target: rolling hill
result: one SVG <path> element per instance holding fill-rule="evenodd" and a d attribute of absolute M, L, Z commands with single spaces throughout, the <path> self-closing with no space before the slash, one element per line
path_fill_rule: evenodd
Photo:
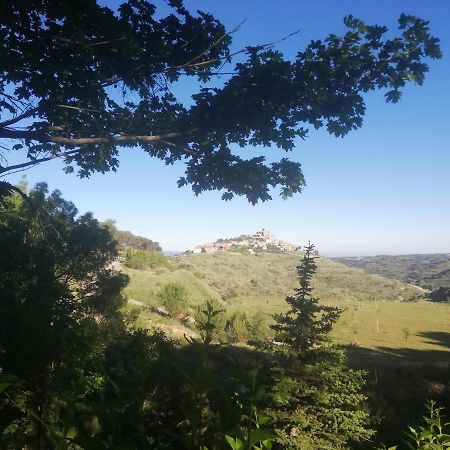
<path fill-rule="evenodd" d="M 123 267 L 124 271 L 130 276 L 130 283 L 126 290 L 130 307 L 140 314 L 140 326 L 157 327 L 181 339 L 184 334 L 193 335 L 192 327 L 182 321 L 158 314 L 154 309 L 160 304 L 156 294 L 167 283 L 174 282 L 182 284 L 188 292 L 188 315 L 194 315 L 196 307 L 209 299 L 217 301 L 226 312 L 228 317 L 236 311 L 244 312 L 250 319 L 258 313 L 258 320 L 271 321 L 272 314 L 283 310 L 286 306 L 284 299 L 297 286 L 296 265 L 302 256 L 301 252 L 282 254 L 268 252 L 252 255 L 236 252 L 219 252 L 211 254 L 187 255 L 169 258 L 169 265 L 147 270 L 135 270 Z M 320 257 L 317 261 L 318 270 L 314 281 L 314 295 L 326 304 L 340 306 L 344 311 L 332 335 L 338 342 L 376 349 L 400 349 L 438 351 L 434 356 L 441 357 L 441 351 L 447 352 L 450 348 L 432 337 L 440 333 L 448 333 L 450 320 L 450 305 L 434 304 L 423 300 L 425 291 L 421 288 L 352 268 L 332 260 Z"/>
<path fill-rule="evenodd" d="M 361 269 L 367 272 L 381 275 L 388 278 L 400 280 L 400 281 L 417 285 L 430 290 L 442 287 L 450 287 L 450 254 L 445 253 L 441 254 L 423 254 L 403 255 L 395 256 L 385 255 L 365 257 L 347 257 L 333 258 L 334 261 L 344 264 L 350 267 Z"/>

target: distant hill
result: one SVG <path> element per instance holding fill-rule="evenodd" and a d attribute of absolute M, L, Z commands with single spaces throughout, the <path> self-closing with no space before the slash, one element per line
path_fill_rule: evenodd
<path fill-rule="evenodd" d="M 375 274 L 381 275 L 385 277 L 420 286 L 426 289 L 432 290 L 441 287 L 450 287 L 450 254 L 446 253 L 440 254 L 423 254 L 403 255 L 395 256 L 385 255 L 365 257 L 346 257 L 332 258 L 334 261 Z"/>
<path fill-rule="evenodd" d="M 209 253 L 235 251 L 246 252 L 252 254 L 256 252 L 271 252 L 275 253 L 296 251 L 300 247 L 276 238 L 274 234 L 263 228 L 251 235 L 244 234 L 233 238 L 220 238 L 213 242 L 204 243 L 193 246 L 188 252 L 195 253 Z"/>
<path fill-rule="evenodd" d="M 160 247 L 159 243 L 144 237 L 135 235 L 129 231 L 119 230 L 115 225 L 114 221 L 108 220 L 103 224 L 108 228 L 112 234 L 114 238 L 118 242 L 120 251 L 124 251 L 128 249 L 139 250 L 150 252 L 162 252 L 162 248 Z"/>

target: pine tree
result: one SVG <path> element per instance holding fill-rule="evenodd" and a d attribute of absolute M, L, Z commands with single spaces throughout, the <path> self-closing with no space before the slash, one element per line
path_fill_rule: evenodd
<path fill-rule="evenodd" d="M 344 352 L 330 342 L 329 334 L 341 312 L 340 308 L 321 305 L 318 299 L 313 296 L 311 282 L 316 270 L 314 247 L 310 242 L 305 249 L 305 254 L 297 268 L 299 287 L 286 300 L 290 308 L 286 313 L 275 315 L 275 323 L 272 327 L 276 332 L 276 339 L 285 345 L 274 350 L 274 361 L 272 365 L 271 396 L 271 405 L 265 413 L 271 418 L 279 436 L 276 448 L 329 449 L 347 448 L 348 443 L 370 438 L 374 432 L 368 428 L 369 416 L 360 406 L 366 397 L 361 393 L 364 383 L 364 372 L 347 368 Z"/>
<path fill-rule="evenodd" d="M 316 271 L 316 267 L 313 244 L 309 243 L 305 248 L 305 254 L 297 268 L 300 287 L 295 290 L 294 295 L 286 297 L 286 301 L 291 308 L 285 313 L 275 315 L 275 324 L 271 326 L 276 332 L 276 340 L 284 343 L 297 352 L 299 356 L 310 350 L 323 344 L 328 341 L 328 335 L 332 329 L 333 325 L 338 319 L 341 312 L 340 308 L 320 305 L 319 300 L 312 295 L 312 290 L 311 281 Z"/>

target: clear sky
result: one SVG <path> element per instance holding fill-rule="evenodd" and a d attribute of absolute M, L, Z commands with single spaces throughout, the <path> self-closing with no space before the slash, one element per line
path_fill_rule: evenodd
<path fill-rule="evenodd" d="M 274 41 L 300 28 L 300 34 L 280 44 L 279 48 L 290 56 L 312 39 L 323 38 L 330 32 L 341 33 L 345 31 L 342 20 L 345 15 L 351 14 L 369 23 L 395 27 L 400 13 L 405 12 L 430 20 L 433 34 L 440 38 L 444 58 L 431 64 L 431 69 L 422 87 L 411 85 L 404 92 L 402 100 L 394 105 L 385 103 L 381 91 L 367 96 L 367 112 L 363 127 L 342 139 L 331 137 L 324 132 L 311 130 L 309 139 L 299 142 L 290 157 L 302 163 L 307 185 L 303 193 L 285 201 L 275 195 L 273 201 L 253 206 L 240 198 L 227 202 L 221 201 L 219 193 L 214 192 L 195 197 L 189 188 L 178 189 L 175 182 L 183 172 L 182 164 L 168 167 L 135 148 L 121 151 L 121 164 L 117 173 L 99 174 L 80 180 L 74 175 L 64 175 L 59 161 L 47 163 L 26 172 L 29 184 L 46 180 L 51 189 L 60 189 L 65 198 L 72 200 L 81 212 L 92 211 L 99 220 L 114 218 L 118 227 L 160 242 L 164 250 L 184 250 L 197 243 L 254 232 L 264 226 L 280 238 L 301 245 L 310 239 L 324 255 L 352 255 L 450 252 L 450 148 L 448 135 L 450 118 L 450 0 L 380 0 L 376 1 L 362 0 L 279 1 L 259 0 L 212 0 L 208 1 L 185 1 L 189 9 L 201 9 L 214 13 L 230 30 L 246 18 L 246 22 L 234 37 L 234 48 Z M 192 82 L 177 87 L 181 95 L 187 96 L 193 86 Z M 281 157 L 283 153 L 274 148 L 268 151 Z M 118 4 L 104 0 L 104 4 Z"/>

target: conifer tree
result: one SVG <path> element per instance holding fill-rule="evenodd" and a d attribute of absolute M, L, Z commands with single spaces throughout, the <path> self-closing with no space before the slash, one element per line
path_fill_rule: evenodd
<path fill-rule="evenodd" d="M 314 297 L 311 282 L 316 270 L 314 246 L 309 243 L 305 249 L 305 253 L 297 268 L 299 287 L 286 300 L 290 308 L 286 313 L 275 315 L 275 324 L 271 326 L 276 332 L 275 339 L 285 345 L 275 351 L 275 358 L 272 368 L 272 384 L 270 407 L 264 412 L 271 418 L 278 437 L 275 448 L 312 448 L 328 449 L 347 448 L 348 443 L 370 438 L 374 432 L 368 427 L 369 415 L 360 407 L 366 397 L 361 393 L 364 385 L 364 372 L 347 368 L 344 352 L 330 342 L 329 335 L 341 312 L 340 308 L 321 305 L 318 298 Z"/>
<path fill-rule="evenodd" d="M 341 312 L 340 308 L 320 305 L 319 300 L 312 295 L 312 290 L 311 281 L 316 271 L 316 267 L 313 244 L 309 243 L 305 248 L 305 254 L 297 268 L 297 273 L 299 277 L 299 288 L 295 289 L 294 295 L 286 297 L 286 301 L 291 308 L 285 313 L 276 315 L 275 318 L 276 323 L 271 327 L 276 331 L 276 339 L 286 344 L 300 355 L 309 350 L 326 342 L 333 325 L 337 320 Z"/>

